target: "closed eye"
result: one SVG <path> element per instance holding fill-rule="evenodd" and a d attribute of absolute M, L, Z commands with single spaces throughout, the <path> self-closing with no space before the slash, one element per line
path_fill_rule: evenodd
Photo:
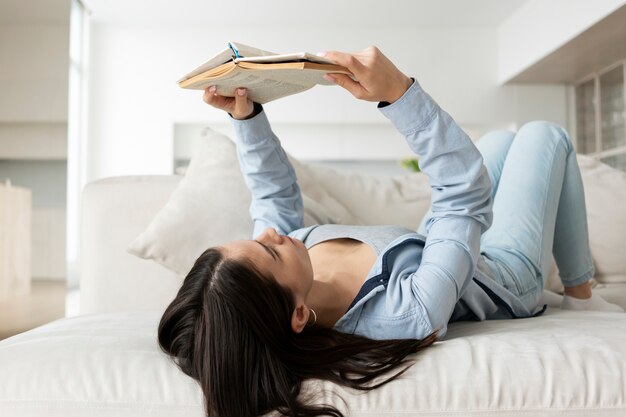
<path fill-rule="evenodd" d="M 278 252 L 266 245 L 259 241 L 254 240 L 256 241 L 255 242 L 259 243 L 273 258 L 275 260 L 281 259 L 279 254 L 278 253 Z"/>

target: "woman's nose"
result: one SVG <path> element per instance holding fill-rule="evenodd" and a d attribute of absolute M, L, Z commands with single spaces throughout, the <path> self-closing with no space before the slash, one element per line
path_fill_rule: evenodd
<path fill-rule="evenodd" d="M 273 227 L 269 227 L 264 231 L 263 236 L 263 238 L 268 240 L 274 243 L 278 243 L 282 240 L 280 236 Z"/>

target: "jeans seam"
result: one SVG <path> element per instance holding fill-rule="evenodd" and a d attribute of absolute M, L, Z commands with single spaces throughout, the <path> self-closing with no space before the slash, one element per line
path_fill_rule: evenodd
<path fill-rule="evenodd" d="M 533 288 L 531 287 L 527 289 L 523 290 L 520 283 L 519 282 L 516 278 L 518 278 L 518 274 L 515 273 L 505 262 L 499 261 L 496 264 L 500 271 L 502 273 L 501 269 L 504 268 L 510 275 L 511 276 L 518 293 L 518 297 L 522 297 L 529 293 Z"/>
<path fill-rule="evenodd" d="M 563 281 L 563 277 L 561 277 L 561 281 L 562 281 L 564 287 L 571 287 L 583 284 L 585 282 L 593 278 L 594 268 L 592 267 L 582 274 L 574 278 L 571 278 L 567 279 L 568 282 Z M 570 285 L 565 285 L 567 284 L 572 284 Z M 582 280 L 585 279 L 584 281 Z"/>
<path fill-rule="evenodd" d="M 552 159 L 550 166 L 550 170 L 548 180 L 549 185 L 554 175 L 554 163 L 555 159 L 556 151 L 561 141 L 559 140 L 555 141 L 554 145 L 551 151 Z M 542 283 L 544 278 L 541 268 L 543 257 L 542 249 L 543 245 L 544 237 L 542 232 L 540 245 L 538 245 L 538 255 L 540 255 L 535 258 L 540 262 L 538 262 L 539 272 L 542 276 L 541 275 Z M 542 218 L 542 222 L 541 226 L 544 227 L 545 220 L 548 200 L 548 195 L 549 187 L 546 187 L 543 197 Z M 558 206 L 560 203 L 560 191 L 559 196 L 557 203 L 557 216 L 558 214 Z M 556 234 L 556 217 L 555 219 L 555 229 L 553 234 L 552 241 L 554 241 L 554 234 Z M 550 253 L 551 255 L 554 249 L 553 247 L 554 243 L 552 243 L 552 247 Z M 568 149 L 565 149 L 566 153 L 566 158 L 567 160 Z M 561 182 L 561 190 L 563 186 Z"/>

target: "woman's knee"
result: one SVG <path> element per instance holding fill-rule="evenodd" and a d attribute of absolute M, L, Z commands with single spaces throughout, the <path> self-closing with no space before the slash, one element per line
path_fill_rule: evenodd
<path fill-rule="evenodd" d="M 499 155 L 503 153 L 506 154 L 515 136 L 515 133 L 507 130 L 495 130 L 487 133 L 477 140 L 476 145 L 479 150 L 484 157 L 488 155 Z"/>
<path fill-rule="evenodd" d="M 524 124 L 518 131 L 516 137 L 531 138 L 535 139 L 535 140 L 560 142 L 565 148 L 567 152 L 573 151 L 573 148 L 568 133 L 564 128 L 557 124 L 545 121 L 532 121 Z"/>
<path fill-rule="evenodd" d="M 511 131 L 505 130 L 494 130 L 485 134 L 479 138 L 476 142 L 477 145 L 488 146 L 505 146 L 505 144 L 509 143 L 514 139 L 515 133 Z"/>

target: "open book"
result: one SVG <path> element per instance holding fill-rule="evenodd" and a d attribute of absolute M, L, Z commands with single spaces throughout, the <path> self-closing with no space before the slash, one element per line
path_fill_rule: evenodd
<path fill-rule="evenodd" d="M 352 74 L 346 68 L 335 64 L 330 60 L 304 52 L 288 54 L 277 54 L 229 41 L 228 47 L 186 75 L 177 82 L 181 88 L 203 90 L 208 86 L 215 85 L 217 94 L 231 97 L 235 95 L 236 88 L 243 87 L 248 88 L 248 96 L 251 100 L 263 104 L 279 98 L 298 93 L 309 89 L 317 84 L 328 85 L 334 84 L 322 78 L 327 73 L 337 73 Z"/>

